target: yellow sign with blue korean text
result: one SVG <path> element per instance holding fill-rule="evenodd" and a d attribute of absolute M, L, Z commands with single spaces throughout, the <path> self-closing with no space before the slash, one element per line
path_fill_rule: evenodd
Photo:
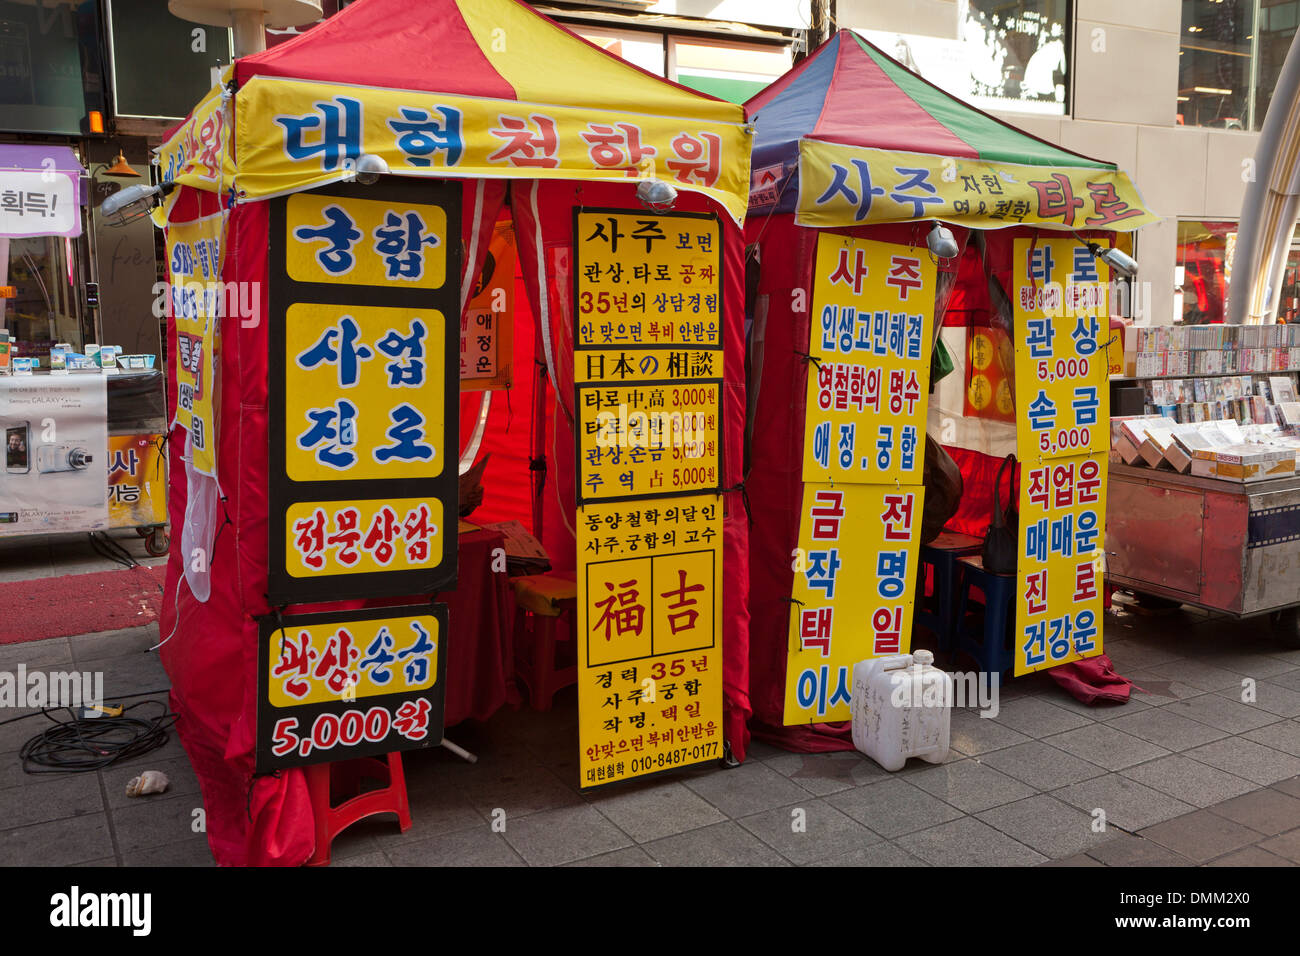
<path fill-rule="evenodd" d="M 651 175 L 715 199 L 738 221 L 743 219 L 748 203 L 750 137 L 742 124 L 703 119 L 628 113 L 518 101 L 354 86 L 257 76 L 240 88 L 236 123 L 239 187 L 249 199 L 259 199 L 355 178 L 356 159 L 364 153 L 380 156 L 395 175 L 410 176 L 511 178 L 622 182 Z"/>
<path fill-rule="evenodd" d="M 176 350 L 172 357 L 177 383 L 175 422 L 189 433 L 195 471 L 214 476 L 216 440 L 214 406 L 220 316 L 226 299 L 220 273 L 224 217 L 220 213 L 181 222 L 167 222 L 166 245 L 168 261 L 167 311 L 174 318 Z"/>
<path fill-rule="evenodd" d="M 437 310 L 310 303 L 295 303 L 287 309 L 285 379 L 287 384 L 284 411 L 287 436 L 291 439 L 286 449 L 287 474 L 293 481 L 433 477 L 444 469 L 447 450 L 441 439 L 446 413 L 443 403 L 446 370 L 436 353 L 445 338 L 445 317 Z"/>
<path fill-rule="evenodd" d="M 850 483 L 824 484 L 804 483 L 800 515 L 799 545 L 795 555 L 785 692 L 784 723 L 790 725 L 849 720 L 853 666 L 863 659 L 909 652 L 924 490 L 922 485 L 899 487 Z"/>
<path fill-rule="evenodd" d="M 810 330 L 803 468 L 803 482 L 847 482 L 920 484 L 922 476 L 935 290 L 935 266 L 927 250 L 821 232 L 817 238 Z"/>
<path fill-rule="evenodd" d="M 455 579 L 455 547 L 447 546 L 448 522 L 457 511 L 456 438 L 458 381 L 458 316 L 461 248 L 458 185 L 391 182 L 368 186 L 338 185 L 273 201 L 271 217 L 271 541 L 270 594 L 286 603 L 439 591 Z"/>
<path fill-rule="evenodd" d="M 1048 167 L 867 148 L 802 139 L 799 145 L 799 193 L 795 222 L 806 227 L 841 228 L 880 223 L 941 220 L 983 229 L 1022 225 L 1037 225 L 1062 229 L 1131 231 L 1160 220 L 1145 208 L 1137 189 L 1125 173 L 1111 168 Z"/>
<path fill-rule="evenodd" d="M 1013 244 L 1013 315 L 1016 332 L 1015 369 L 1018 456 L 1022 463 L 1038 459 L 1109 451 L 1109 397 L 1107 355 L 1103 344 L 1109 337 L 1109 268 L 1094 257 L 1085 243 L 1074 239 L 1016 239 Z"/>
<path fill-rule="evenodd" d="M 438 289 L 445 283 L 446 249 L 440 248 L 447 241 L 448 231 L 445 211 L 438 207 L 421 204 L 405 204 L 353 198 L 342 204 L 335 197 L 303 192 L 288 197 L 288 216 L 295 224 L 287 247 L 286 262 L 290 277 L 296 281 L 371 285 L 402 284 L 417 288 Z"/>
<path fill-rule="evenodd" d="M 1012 294 L 1015 329 L 1015 356 L 1017 455 L 1020 462 L 1019 526 L 1014 674 L 1018 675 L 1102 653 L 1102 581 L 1104 568 L 1105 502 L 1109 440 L 1109 396 L 1107 361 L 1109 274 L 1084 243 L 1074 239 L 1017 239 L 1013 244 Z"/>
<path fill-rule="evenodd" d="M 709 495 L 608 503 L 589 503 L 578 511 L 577 633 L 580 763 L 579 780 L 583 788 L 719 759 L 723 756 L 722 699 L 723 671 L 722 638 L 723 579 L 721 498 Z"/>
<path fill-rule="evenodd" d="M 1015 646 L 1015 676 L 1102 654 L 1102 631 L 1107 452 L 1090 455 L 1023 460 L 1021 464 Z"/>

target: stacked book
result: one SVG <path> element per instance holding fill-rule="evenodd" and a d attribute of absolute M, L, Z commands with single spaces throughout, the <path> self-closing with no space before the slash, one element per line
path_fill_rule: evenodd
<path fill-rule="evenodd" d="M 1111 459 L 1133 466 L 1169 469 L 1183 474 L 1243 482 L 1250 482 L 1295 475 L 1300 449 L 1300 430 L 1292 432 L 1275 424 L 1241 427 L 1233 418 L 1183 424 L 1162 415 L 1113 417 Z M 1296 403 L 1297 418 L 1300 419 L 1300 403 Z"/>
<path fill-rule="evenodd" d="M 1267 424 L 1280 422 L 1276 405 L 1296 401 L 1296 384 L 1291 374 L 1266 376 L 1227 376 L 1208 378 L 1170 378 L 1153 380 L 1144 384 L 1146 412 L 1172 418 L 1181 424 L 1230 418 L 1242 423 Z"/>
<path fill-rule="evenodd" d="M 1237 326 L 1225 325 L 1130 327 L 1125 332 L 1124 375 L 1140 378 L 1172 376 L 1262 373 L 1300 369 L 1300 325 Z"/>

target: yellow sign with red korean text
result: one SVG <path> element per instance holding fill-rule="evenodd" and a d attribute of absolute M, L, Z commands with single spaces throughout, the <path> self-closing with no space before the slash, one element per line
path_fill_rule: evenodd
<path fill-rule="evenodd" d="M 694 214 L 643 215 L 615 209 L 583 209 L 574 212 L 576 306 L 574 357 L 578 516 L 578 662 L 581 783 L 584 788 L 723 757 L 722 722 L 722 496 L 722 445 L 721 232 L 717 217 Z"/>
<path fill-rule="evenodd" d="M 924 488 L 921 484 L 899 487 L 863 484 L 804 484 L 800 516 L 799 548 L 795 555 L 785 693 L 784 724 L 789 725 L 849 720 L 853 666 L 863 659 L 909 652 Z"/>
<path fill-rule="evenodd" d="M 213 399 L 216 382 L 216 352 L 219 341 L 219 322 L 225 299 L 220 273 L 224 217 L 220 213 L 184 222 L 168 222 L 166 230 L 169 281 L 167 309 L 175 324 L 176 351 L 171 363 L 176 375 L 176 422 L 189 433 L 195 470 L 214 476 L 216 437 Z"/>
<path fill-rule="evenodd" d="M 578 586 L 577 642 L 581 787 L 589 787 L 723 757 L 722 720 L 722 499 L 711 495 L 584 505 L 577 518 Z"/>
<path fill-rule="evenodd" d="M 222 72 L 220 80 L 195 107 L 187 118 L 158 149 L 158 161 L 162 182 L 196 187 L 213 191 L 218 189 L 222 181 L 228 184 L 233 181 L 234 171 L 233 159 L 230 154 L 231 132 L 230 111 L 226 106 L 233 101 L 225 89 L 233 74 L 233 68 L 228 66 Z"/>
<path fill-rule="evenodd" d="M 920 483 L 922 473 L 935 288 L 935 266 L 927 250 L 825 233 L 818 235 L 814 275 L 805 422 L 803 482 Z"/>
<path fill-rule="evenodd" d="M 1075 167 L 1049 167 L 841 145 L 804 138 L 800 141 L 799 190 L 796 223 L 806 227 L 841 228 L 880 223 L 940 220 L 984 229 L 1020 225 L 1037 225 L 1068 230 L 1104 229 L 1128 232 L 1160 220 L 1145 208 L 1139 193 L 1125 172 L 1114 169 Z"/>
<path fill-rule="evenodd" d="M 473 177 L 624 182 L 650 175 L 713 198 L 741 222 L 748 204 L 750 137 L 743 124 L 525 102 L 256 76 L 240 87 L 236 122 L 236 147 L 240 190 L 252 200 L 356 178 L 356 159 L 365 153 L 382 157 L 393 174 L 404 176 Z"/>

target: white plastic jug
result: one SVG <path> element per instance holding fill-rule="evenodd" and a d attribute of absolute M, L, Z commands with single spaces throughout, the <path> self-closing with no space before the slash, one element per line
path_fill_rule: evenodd
<path fill-rule="evenodd" d="M 903 768 L 908 757 L 916 756 L 930 763 L 942 763 L 949 750 L 953 683 L 950 675 L 933 666 L 933 653 L 923 649 L 909 655 L 897 655 L 860 661 L 854 666 L 851 696 L 852 737 L 855 748 L 891 772 Z"/>

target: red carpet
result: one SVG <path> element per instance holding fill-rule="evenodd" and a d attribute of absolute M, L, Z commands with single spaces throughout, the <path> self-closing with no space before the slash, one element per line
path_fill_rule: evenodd
<path fill-rule="evenodd" d="M 158 621 L 165 578 L 165 565 L 0 583 L 0 645 L 141 626 Z"/>

